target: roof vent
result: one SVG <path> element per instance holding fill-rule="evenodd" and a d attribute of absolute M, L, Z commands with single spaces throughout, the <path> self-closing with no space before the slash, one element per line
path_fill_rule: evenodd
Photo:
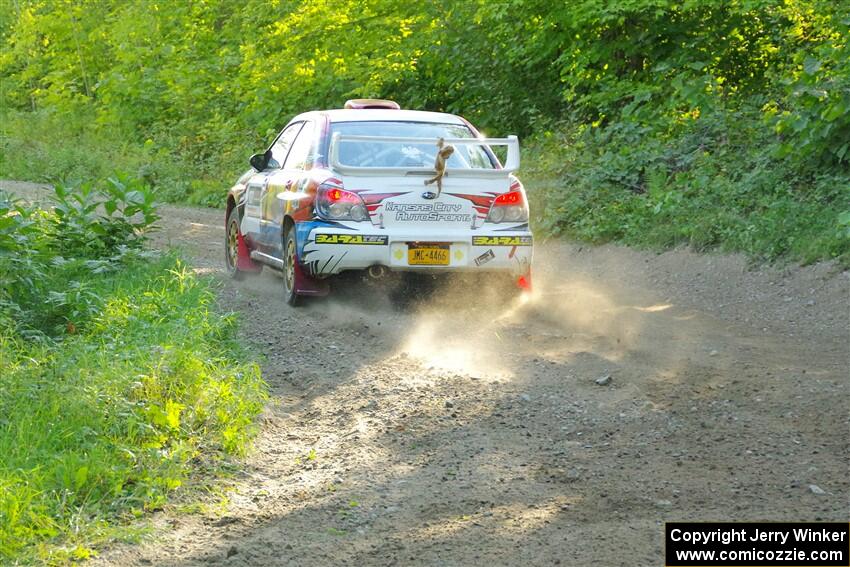
<path fill-rule="evenodd" d="M 345 102 L 344 107 L 346 109 L 392 109 L 396 110 L 400 109 L 399 104 L 394 101 L 381 99 L 350 99 Z"/>

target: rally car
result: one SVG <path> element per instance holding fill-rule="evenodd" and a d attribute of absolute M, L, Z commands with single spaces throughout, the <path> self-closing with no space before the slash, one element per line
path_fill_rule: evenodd
<path fill-rule="evenodd" d="M 496 279 L 511 278 L 517 289 L 531 288 L 532 241 L 525 190 L 513 173 L 519 166 L 518 138 L 484 138 L 467 120 L 451 114 L 400 109 L 395 102 L 375 99 L 348 100 L 343 109 L 307 112 L 294 117 L 275 139 L 267 151 L 250 157 L 250 168 L 228 192 L 226 207 L 226 267 L 234 278 L 269 267 L 282 271 L 286 301 L 294 306 L 302 296 L 328 294 L 330 280 L 342 272 L 361 271 L 376 279 L 397 272 L 444 273 L 462 271 L 485 273 Z M 506 146 L 504 165 L 493 149 Z"/>

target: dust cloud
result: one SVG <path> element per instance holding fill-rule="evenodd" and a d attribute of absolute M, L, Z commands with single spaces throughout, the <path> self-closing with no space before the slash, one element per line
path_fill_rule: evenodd
<path fill-rule="evenodd" d="M 333 301 L 322 308 L 322 315 L 346 325 L 354 319 L 392 319 L 394 313 L 405 314 L 396 326 L 388 325 L 386 329 L 398 346 L 389 356 L 403 355 L 419 361 L 423 366 L 496 382 L 515 378 L 522 367 L 520 359 L 534 350 L 541 358 L 566 362 L 571 353 L 593 350 L 611 360 L 619 360 L 633 347 L 640 332 L 642 310 L 659 309 L 659 306 L 640 306 L 636 309 L 618 305 L 605 290 L 588 282 L 546 274 L 535 279 L 532 293 L 520 293 L 503 275 L 472 278 L 466 276 L 446 278 L 425 291 L 406 289 L 403 306 L 391 298 L 398 290 L 385 289 L 380 300 L 373 300 L 369 308 Z M 541 336 L 556 340 L 550 351 L 538 340 Z M 600 350 L 600 338 L 605 340 Z"/>

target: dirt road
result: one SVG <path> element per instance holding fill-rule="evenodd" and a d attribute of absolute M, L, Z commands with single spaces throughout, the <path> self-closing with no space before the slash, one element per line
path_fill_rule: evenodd
<path fill-rule="evenodd" d="M 535 262 L 536 292 L 528 302 L 503 301 L 476 290 L 449 288 L 404 310 L 394 307 L 382 290 L 366 287 L 293 310 L 282 302 L 282 281 L 270 272 L 237 284 L 223 279 L 221 212 L 171 206 L 156 245 L 182 247 L 199 271 L 222 277 L 221 305 L 241 313 L 246 340 L 262 352 L 264 374 L 273 396 L 246 472 L 237 478 L 224 516 L 158 514 L 156 537 L 138 546 L 117 546 L 102 553 L 97 565 L 437 565 L 663 565 L 663 522 L 678 520 L 848 520 L 850 516 L 850 380 L 850 274 L 826 265 L 805 268 L 747 270 L 741 258 L 675 251 L 659 255 L 610 246 L 595 248 L 554 242 L 538 246 Z"/>

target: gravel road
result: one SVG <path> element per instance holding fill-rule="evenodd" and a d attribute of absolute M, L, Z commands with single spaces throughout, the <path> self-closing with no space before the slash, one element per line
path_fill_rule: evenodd
<path fill-rule="evenodd" d="M 180 514 L 170 509 L 154 516 L 155 534 L 139 545 L 118 545 L 104 551 L 95 565 L 278 565 L 663 565 L 663 522 L 696 520 L 850 520 L 850 363 L 850 275 L 830 265 L 752 269 L 738 256 L 701 255 L 679 250 L 656 255 L 615 246 L 587 247 L 556 241 L 538 245 L 535 261 L 535 293 L 529 301 L 506 301 L 493 292 L 451 284 L 403 309 L 392 303 L 384 289 L 362 285 L 296 310 L 283 304 L 282 280 L 269 271 L 240 283 L 228 281 L 222 270 L 223 213 L 197 208 L 165 207 L 165 219 L 154 245 L 181 247 L 198 271 L 221 279 L 220 305 L 241 314 L 245 340 L 257 349 L 272 395 L 253 454 L 235 480 L 223 513 Z"/>

